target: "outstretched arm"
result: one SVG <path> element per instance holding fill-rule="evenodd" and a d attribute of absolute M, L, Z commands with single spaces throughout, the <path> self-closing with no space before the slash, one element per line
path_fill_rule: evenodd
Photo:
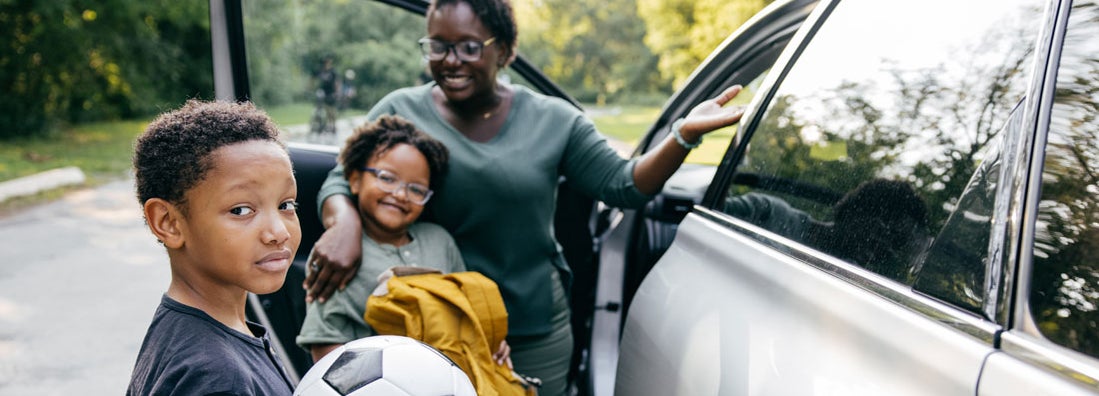
<path fill-rule="evenodd" d="M 725 90 L 717 97 L 704 101 L 693 108 L 680 126 L 681 137 L 687 144 L 693 144 L 699 141 L 703 135 L 720 128 L 731 125 L 739 121 L 743 114 L 743 109 L 737 106 L 723 107 L 740 93 L 742 86 L 736 85 Z M 633 172 L 634 184 L 640 192 L 649 195 L 659 192 L 665 183 L 680 167 L 690 150 L 676 141 L 672 133 L 659 146 L 642 156 L 636 165 Z"/>

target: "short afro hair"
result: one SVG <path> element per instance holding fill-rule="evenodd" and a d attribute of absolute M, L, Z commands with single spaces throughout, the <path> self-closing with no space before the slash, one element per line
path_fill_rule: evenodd
<path fill-rule="evenodd" d="M 495 38 L 496 42 L 509 50 L 510 55 L 514 55 L 518 38 L 518 29 L 514 14 L 513 8 L 509 0 L 432 0 L 426 13 L 429 17 L 433 11 L 444 6 L 462 3 L 468 4 L 477 15 L 481 22 Z"/>
<path fill-rule="evenodd" d="M 156 118 L 136 140 L 133 161 L 135 176 L 135 187 L 138 200 L 142 204 L 153 198 L 159 198 L 180 206 L 185 213 L 185 193 L 203 179 L 213 166 L 211 153 L 224 146 L 256 140 L 275 142 L 285 149 L 285 145 L 280 139 L 277 127 L 267 114 L 248 102 L 237 103 L 214 101 L 188 100 L 181 108 L 162 114 Z"/>
<path fill-rule="evenodd" d="M 441 186 L 447 170 L 449 157 L 448 150 L 442 143 L 416 128 L 413 123 L 397 115 L 382 115 L 374 121 L 357 127 L 348 139 L 339 157 L 340 163 L 345 170 L 345 178 L 351 178 L 351 170 L 358 169 L 364 166 L 374 157 L 382 154 L 399 144 L 407 144 L 413 146 L 427 158 L 430 180 L 429 188 L 436 190 Z"/>

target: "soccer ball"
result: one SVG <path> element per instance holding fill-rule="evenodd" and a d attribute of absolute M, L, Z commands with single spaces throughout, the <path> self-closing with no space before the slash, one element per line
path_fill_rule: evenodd
<path fill-rule="evenodd" d="M 436 349 L 412 338 L 400 336 L 372 336 L 352 341 L 334 350 L 313 365 L 300 382 L 294 394 L 302 396 L 350 396 L 373 395 L 416 396 L 475 396 L 476 392 L 469 378 L 456 364 Z"/>

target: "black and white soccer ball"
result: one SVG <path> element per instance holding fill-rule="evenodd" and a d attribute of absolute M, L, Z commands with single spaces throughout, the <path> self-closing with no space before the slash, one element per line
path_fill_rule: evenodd
<path fill-rule="evenodd" d="M 355 340 L 336 349 L 314 364 L 301 380 L 294 394 L 300 396 L 351 396 L 374 395 L 414 396 L 476 396 L 475 389 L 466 374 L 454 362 L 432 347 L 414 339 L 401 336 L 375 336 Z"/>

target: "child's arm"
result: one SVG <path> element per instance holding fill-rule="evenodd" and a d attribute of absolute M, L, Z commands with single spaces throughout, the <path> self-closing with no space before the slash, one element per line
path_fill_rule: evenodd
<path fill-rule="evenodd" d="M 310 346 L 310 350 L 314 362 L 318 361 L 332 351 L 338 348 L 344 344 L 314 344 Z"/>

